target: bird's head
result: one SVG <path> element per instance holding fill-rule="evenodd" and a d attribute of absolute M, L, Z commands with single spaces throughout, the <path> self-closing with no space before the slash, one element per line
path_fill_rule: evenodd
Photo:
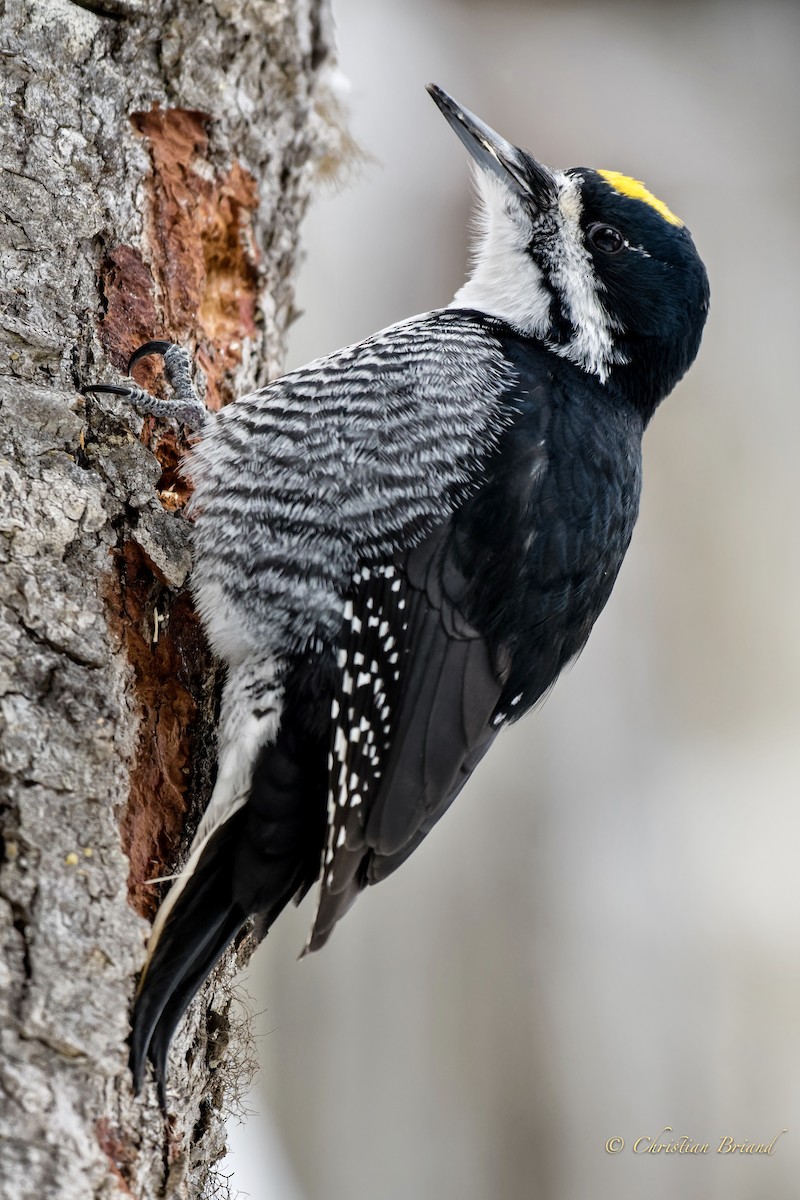
<path fill-rule="evenodd" d="M 474 159 L 482 206 L 473 273 L 452 303 L 497 316 L 634 401 L 648 416 L 690 366 L 697 352 L 708 309 L 709 287 L 705 270 L 684 223 L 638 181 L 612 171 L 577 168 L 562 170 L 546 167 L 525 151 L 513 146 L 434 84 L 427 89 Z"/>

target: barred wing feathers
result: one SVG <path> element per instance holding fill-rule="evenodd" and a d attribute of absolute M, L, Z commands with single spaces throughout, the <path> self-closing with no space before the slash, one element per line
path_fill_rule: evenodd
<path fill-rule="evenodd" d="M 449 515 L 474 483 L 484 460 L 491 455 L 510 414 L 502 399 L 514 385 L 514 375 L 491 323 L 473 312 L 442 310 L 413 318 L 291 373 L 223 410 L 193 456 L 189 471 L 195 480 L 196 560 L 194 587 L 199 610 L 214 645 L 223 658 L 231 648 L 231 613 L 241 625 L 245 646 L 263 652 L 264 630 L 270 630 L 277 650 L 299 649 L 314 637 L 335 642 L 341 627 L 342 597 L 362 562 L 380 562 L 413 543 Z"/>

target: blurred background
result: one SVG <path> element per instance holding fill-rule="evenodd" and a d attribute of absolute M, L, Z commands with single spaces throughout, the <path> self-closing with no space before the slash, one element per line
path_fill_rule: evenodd
<path fill-rule="evenodd" d="M 399 873 L 360 899 L 323 953 L 296 963 L 311 917 L 310 903 L 283 916 L 251 964 L 245 985 L 254 999 L 261 1065 L 244 1126 L 233 1125 L 232 1191 L 256 1200 L 670 1200 L 796 1200 L 800 1175 L 800 688 L 797 341 L 800 336 L 797 139 L 800 9 L 793 3 L 480 3 L 474 0 L 333 0 L 354 136 L 367 158 L 334 190 L 322 191 L 305 225 L 306 258 L 288 367 L 337 348 L 407 315 L 446 304 L 465 275 L 470 189 L 466 154 L 423 90 L 434 79 L 512 140 L 550 164 L 607 166 L 641 178 L 689 224 L 712 277 L 712 312 L 698 363 L 653 421 L 646 438 L 642 516 L 618 584 L 586 650 L 541 710 L 504 735 L 441 825 Z M 707 1156 L 632 1154 L 632 1141 L 665 1128 L 711 1147 Z M 772 1156 L 716 1155 L 721 1137 L 768 1143 L 785 1127 Z M 610 1137 L 626 1139 L 617 1156 L 604 1151 Z"/>

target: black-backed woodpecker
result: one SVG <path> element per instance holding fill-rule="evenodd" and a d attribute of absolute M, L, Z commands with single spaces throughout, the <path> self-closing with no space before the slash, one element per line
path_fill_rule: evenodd
<path fill-rule="evenodd" d="M 168 1048 L 175 1028 L 192 997 L 248 917 L 265 933 L 289 900 L 319 882 L 318 903 L 307 949 L 318 949 L 363 888 L 384 878 L 412 853 L 448 808 L 503 726 L 528 712 L 582 648 L 613 586 L 630 540 L 639 504 L 642 433 L 659 403 L 696 358 L 710 297 L 706 273 L 685 225 L 637 180 L 605 169 L 552 170 L 503 138 L 433 85 L 430 94 L 473 158 L 482 208 L 473 271 L 450 305 L 406 320 L 277 380 L 211 416 L 192 392 L 187 355 L 167 342 L 150 342 L 136 354 L 161 353 L 176 397 L 164 403 L 130 384 L 119 388 L 139 410 L 185 421 L 202 431 L 186 467 L 194 485 L 194 598 L 211 645 L 226 667 L 219 731 L 217 781 L 189 857 L 157 915 L 133 1017 L 132 1062 L 137 1087 L 150 1057 L 163 1095 Z"/>

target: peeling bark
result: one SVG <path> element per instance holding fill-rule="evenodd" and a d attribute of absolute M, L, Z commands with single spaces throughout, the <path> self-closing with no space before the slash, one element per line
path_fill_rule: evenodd
<path fill-rule="evenodd" d="M 179 435 L 145 426 L 114 398 L 79 399 L 80 380 L 114 379 L 136 345 L 157 336 L 179 341 L 194 354 L 201 388 L 214 409 L 277 373 L 291 311 L 298 226 L 317 167 L 337 159 L 340 135 L 329 84 L 331 40 L 325 0 L 47 0 L 10 0 L 0 24 L 4 172 L 0 181 L 3 292 L 0 323 L 0 1197 L 16 1200 L 197 1197 L 212 1187 L 213 1164 L 224 1151 L 222 1115 L 249 1055 L 246 1032 L 229 1028 L 229 980 L 249 941 L 236 948 L 177 1039 L 169 1118 L 162 1121 L 151 1091 L 135 1100 L 127 1069 L 128 1013 L 159 888 L 148 881 L 173 870 L 210 789 L 214 755 L 215 671 L 186 591 L 190 557 Z M 161 372 L 147 359 L 136 372 L 144 386 L 159 387 Z"/>

